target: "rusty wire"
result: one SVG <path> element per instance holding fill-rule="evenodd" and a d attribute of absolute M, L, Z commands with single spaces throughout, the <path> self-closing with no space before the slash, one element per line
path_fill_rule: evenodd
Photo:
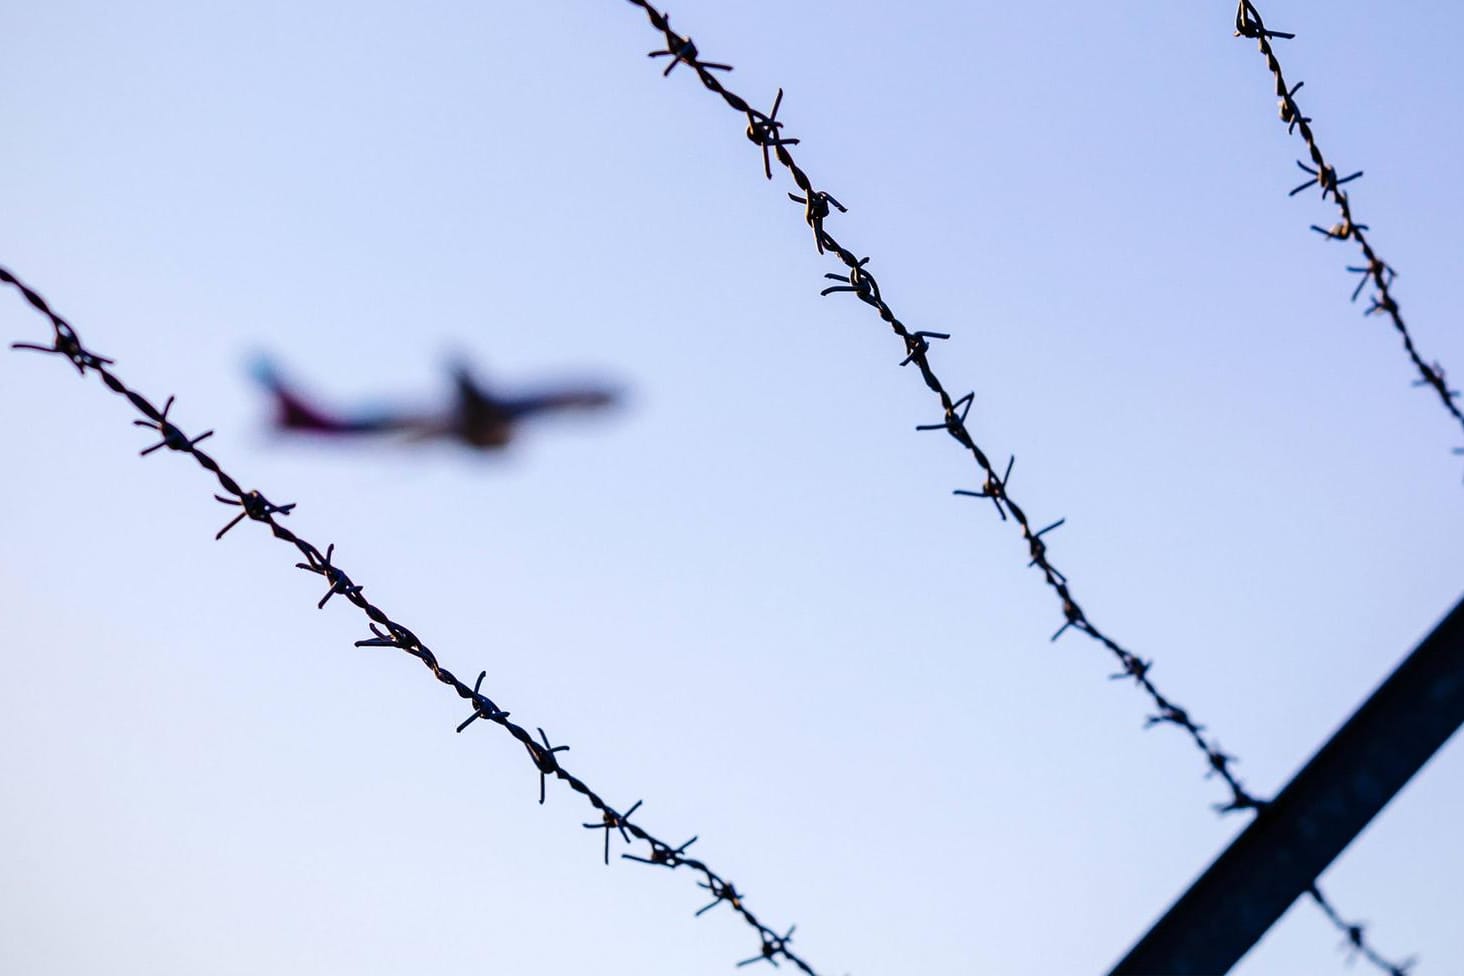
<path fill-rule="evenodd" d="M 747 119 L 746 136 L 762 153 L 766 177 L 772 180 L 769 152 L 787 172 L 802 194 L 787 193 L 790 200 L 801 205 L 818 253 L 831 253 L 845 266 L 847 274 L 825 274 L 842 284 L 822 289 L 822 296 L 846 292 L 872 308 L 903 342 L 905 354 L 899 366 L 916 365 L 924 384 L 936 395 L 943 412 L 941 421 L 917 426 L 920 431 L 944 431 L 972 456 L 984 477 L 978 490 L 958 489 L 954 494 L 990 500 L 1003 521 L 1014 521 L 1028 544 L 1030 560 L 1059 601 L 1062 622 L 1052 637 L 1053 642 L 1070 629 L 1084 634 L 1109 650 L 1120 668 L 1111 679 L 1130 680 L 1149 697 L 1154 709 L 1144 726 L 1172 725 L 1186 735 L 1205 758 L 1207 778 L 1218 775 L 1230 792 L 1229 798 L 1215 805 L 1216 812 L 1259 811 L 1267 803 L 1247 790 L 1233 769 L 1237 758 L 1222 751 L 1216 739 L 1183 708 L 1161 692 L 1149 676 L 1153 663 L 1124 648 L 1092 622 L 1073 596 L 1068 579 L 1050 560 L 1045 536 L 1065 523 L 1061 518 L 1039 529 L 1012 497 L 1008 485 L 1015 457 L 1009 459 L 1002 474 L 965 424 L 975 392 L 954 398 L 930 364 L 931 340 L 946 340 L 950 334 L 910 329 L 883 299 L 876 277 L 867 268 L 869 257 L 860 257 L 826 230 L 833 211 L 847 212 L 847 208 L 826 190 L 816 189 L 812 178 L 797 164 L 788 148 L 799 141 L 782 135 L 786 120 L 775 120 L 785 93 L 779 88 L 771 111 L 765 114 L 729 88 L 710 70 L 731 71 L 726 64 L 701 62 L 697 47 L 670 27 L 669 17 L 646 0 L 627 0 L 644 11 L 652 27 L 663 34 L 667 47 L 651 56 L 672 52 L 696 74 L 702 85 Z M 1449 410 L 1464 421 L 1443 382 L 1442 371 L 1421 363 L 1388 290 L 1390 276 L 1356 227 L 1349 232 L 1360 242 L 1369 261 L 1367 272 L 1380 289 L 1375 308 L 1388 312 L 1404 336 L 1406 348 L 1427 381 L 1439 389 Z M 1394 965 L 1366 945 L 1361 927 L 1345 923 L 1314 884 L 1309 893 L 1348 939 L 1347 943 L 1392 976 L 1403 976 L 1411 962 Z M 1356 176 L 1339 179 L 1313 147 L 1317 167 L 1312 180 L 1340 199 L 1345 219 L 1351 220 L 1345 196 L 1337 187 Z M 1268 37 L 1285 35 L 1264 30 L 1257 16 L 1253 24 L 1264 50 L 1269 52 Z M 1312 144 L 1306 121 L 1296 118 Z M 1242 11 L 1255 9 L 1242 0 Z"/>
<path fill-rule="evenodd" d="M 0 283 L 14 286 L 31 306 L 48 318 L 53 329 L 52 344 L 16 342 L 11 347 L 61 356 L 81 373 L 94 372 L 106 387 L 127 399 L 144 418 L 133 423 L 156 432 L 162 439 L 139 453 L 145 457 L 164 447 L 190 456 L 215 477 L 225 493 L 214 498 L 239 512 L 215 534 L 218 541 L 245 519 L 265 524 L 275 538 L 291 545 L 305 558 L 296 567 L 321 577 L 330 585 L 317 604 L 320 609 L 335 595 L 358 607 L 367 616 L 371 637 L 354 642 L 356 647 L 390 647 L 418 658 L 436 679 L 472 705 L 473 712 L 455 728 L 460 733 L 479 719 L 498 726 L 523 745 L 539 776 L 539 804 L 545 803 L 547 782 L 550 776 L 567 784 L 601 814 L 601 821 L 583 826 L 604 831 L 604 860 L 608 864 L 612 830 L 629 844 L 644 842 L 646 854 L 622 854 L 623 859 L 674 869 L 686 867 L 701 875 L 698 885 L 712 894 L 713 902 L 695 913 L 698 917 L 723 902 L 759 935 L 757 954 L 737 963 L 738 967 L 765 960 L 776 967 L 782 959 L 810 976 L 816 976 L 815 970 L 789 947 L 794 927 L 781 934 L 761 921 L 745 904 L 743 893 L 704 862 L 684 852 L 697 837 L 674 847 L 630 820 L 641 800 L 621 813 L 561 764 L 557 754 L 570 747 L 552 744 L 544 730 L 536 727 L 538 741 L 482 691 L 485 670 L 470 687 L 440 663 L 422 639 L 363 596 L 363 589 L 334 560 L 334 544 L 323 551 L 279 522 L 295 508 L 295 503 L 275 504 L 259 491 L 245 488 L 197 445 L 214 432 L 189 437 L 168 417 L 175 400 L 170 396 L 161 411 L 107 368 L 115 361 L 88 351 L 70 324 L 50 307 L 43 297 L 5 268 L 0 266 Z"/>
<path fill-rule="evenodd" d="M 1337 205 L 1341 220 L 1330 228 L 1311 224 L 1311 229 L 1330 241 L 1355 240 L 1362 252 L 1363 264 L 1346 268 L 1359 279 L 1350 299 L 1355 302 L 1369 284 L 1376 290 L 1364 315 L 1385 314 L 1401 337 L 1405 351 L 1420 376 L 1411 385 L 1435 390 L 1446 410 L 1464 427 L 1464 413 L 1458 405 L 1459 392 L 1449 388 L 1443 367 L 1436 361 L 1426 363 L 1416 348 L 1415 341 L 1401 315 L 1399 304 L 1391 290 L 1396 271 L 1376 253 L 1365 233 L 1370 228 L 1354 219 L 1349 193 L 1340 187 L 1364 175 L 1361 170 L 1339 178 L 1337 167 L 1327 161 L 1316 140 L 1311 118 L 1304 115 L 1295 97 L 1305 82 L 1288 86 L 1271 39 L 1293 39 L 1295 34 L 1268 29 L 1255 5 L 1249 0 L 1239 0 L 1234 27 L 1234 36 L 1255 39 L 1275 83 L 1280 120 L 1287 125 L 1288 133 L 1296 132 L 1305 145 L 1311 165 L 1298 160 L 1297 165 L 1309 178 L 1288 193 L 1292 197 L 1316 185 L 1324 201 L 1330 196 Z"/>

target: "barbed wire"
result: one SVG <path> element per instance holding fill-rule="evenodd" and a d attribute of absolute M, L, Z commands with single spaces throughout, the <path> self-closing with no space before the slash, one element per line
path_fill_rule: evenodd
<path fill-rule="evenodd" d="M 1338 930 L 1342 932 L 1345 938 L 1341 946 L 1349 952 L 1349 962 L 1361 955 L 1378 968 L 1394 976 L 1405 976 L 1416 963 L 1416 957 L 1410 957 L 1399 963 L 1393 963 L 1383 957 L 1367 943 L 1365 935 L 1366 922 L 1346 922 L 1314 883 L 1308 890 L 1309 895 Z"/>
<path fill-rule="evenodd" d="M 321 610 L 336 595 L 364 612 L 372 636 L 355 642 L 356 647 L 394 648 L 419 659 L 436 679 L 472 705 L 473 712 L 455 728 L 459 734 L 479 720 L 500 727 L 523 745 L 539 776 L 539 803 L 543 805 L 550 776 L 566 784 L 601 814 L 601 821 L 583 824 L 584 829 L 604 830 L 603 859 L 608 866 L 612 833 L 617 833 L 626 844 L 645 843 L 645 854 L 622 853 L 623 859 L 674 870 L 683 867 L 701 875 L 698 885 L 710 893 L 713 900 L 694 914 L 698 917 L 724 903 L 760 936 L 758 953 L 737 963 L 739 967 L 765 961 L 776 967 L 782 959 L 809 976 L 818 976 L 812 966 L 789 947 L 796 925 L 781 933 L 761 921 L 746 905 L 743 893 L 706 863 L 685 853 L 697 837 L 673 847 L 629 819 L 642 804 L 640 800 L 621 813 L 562 765 L 557 755 L 570 747 L 552 744 L 544 729 L 536 726 L 537 742 L 526 727 L 516 724 L 481 687 L 488 673 L 481 671 L 471 688 L 443 665 L 419 637 L 365 597 L 361 586 L 334 562 L 334 544 L 323 551 L 279 522 L 297 506 L 272 502 L 258 490 L 246 489 L 197 444 L 214 434 L 212 430 L 190 437 L 169 418 L 175 399 L 170 396 L 160 410 L 108 369 L 115 361 L 88 351 L 71 325 L 51 308 L 43 297 L 5 268 L 0 266 L 0 283 L 13 285 L 31 306 L 48 318 L 54 331 L 51 345 L 16 341 L 11 348 L 57 355 L 69 361 L 82 376 L 94 372 L 106 387 L 127 399 L 144 418 L 133 424 L 154 431 L 161 439 L 139 452 L 144 458 L 164 448 L 187 455 L 216 477 L 225 494 L 213 496 L 222 504 L 240 509 L 214 536 L 218 541 L 245 519 L 264 523 L 275 538 L 293 546 L 305 559 L 296 567 L 321 577 L 329 586 L 317 605 Z"/>
<path fill-rule="evenodd" d="M 909 330 L 882 299 L 876 279 L 865 267 L 870 258 L 858 258 L 824 228 L 832 209 L 847 211 L 829 192 L 816 190 L 786 148 L 800 140 L 783 136 L 777 114 L 784 94 L 780 88 L 770 113 L 758 112 L 709 73 L 732 70 L 731 65 L 702 61 L 695 43 L 671 30 L 668 17 L 644 0 L 627 0 L 645 11 L 653 26 L 665 34 L 667 47 L 648 56 L 672 58 L 662 73 L 667 77 L 678 64 L 687 64 L 707 87 L 748 118 L 747 137 L 761 148 L 766 176 L 772 179 L 770 150 L 804 194 L 788 196 L 802 205 L 819 253 L 833 252 L 848 269 L 848 275 L 825 275 L 842 283 L 822 290 L 821 295 L 848 292 L 873 307 L 905 344 L 907 354 L 900 366 L 915 365 L 945 411 L 942 422 L 917 426 L 917 430 L 944 430 L 971 453 L 986 478 L 979 490 L 957 490 L 954 494 L 990 499 L 1004 522 L 1010 513 L 1028 543 L 1032 562 L 1061 601 L 1064 622 L 1051 639 L 1055 640 L 1070 628 L 1087 634 L 1116 656 L 1121 670 L 1111 678 L 1131 680 L 1149 696 L 1156 709 L 1144 725 L 1171 724 L 1183 730 L 1205 756 L 1209 777 L 1218 774 L 1231 790 L 1230 801 L 1215 805 L 1219 813 L 1260 809 L 1266 802 L 1249 793 L 1231 768 L 1235 761 L 1184 710 L 1160 692 L 1149 677 L 1152 661 L 1143 661 L 1098 629 L 1072 597 L 1066 576 L 1049 560 L 1044 535 L 1064 524 L 1063 518 L 1037 531 L 1007 490 L 1014 456 L 1001 476 L 972 437 L 965 423 L 975 393 L 953 400 L 929 364 L 930 341 L 949 339 L 946 333 Z M 552 745 L 542 729 L 538 729 L 542 747 L 480 691 L 484 671 L 471 689 L 440 665 L 423 643 L 362 596 L 362 589 L 332 562 L 334 545 L 324 553 L 279 524 L 275 516 L 288 515 L 295 505 L 274 505 L 256 491 L 245 491 L 196 445 L 214 432 L 188 438 L 167 417 L 174 401 L 171 396 L 160 411 L 105 368 L 113 362 L 84 349 L 71 326 L 53 312 L 40 296 L 2 268 L 0 282 L 16 285 L 26 299 L 50 319 L 55 333 L 52 346 L 15 342 L 14 347 L 63 355 L 84 375 L 91 368 L 111 390 L 128 398 L 147 419 L 133 422 L 158 432 L 162 440 L 140 452 L 145 456 L 165 447 L 190 454 L 234 497 L 215 496 L 220 502 L 240 508 L 240 513 L 217 533 L 218 539 L 245 518 L 267 523 L 275 537 L 294 545 L 308 561 L 296 566 L 322 576 L 331 584 L 318 606 L 339 594 L 368 614 L 373 637 L 356 645 L 395 647 L 421 659 L 437 679 L 474 704 L 474 711 L 458 728 L 459 733 L 480 717 L 500 725 L 523 744 L 540 774 L 540 803 L 549 774 L 565 781 L 602 813 L 602 822 L 584 827 L 605 830 L 605 860 L 612 830 L 649 844 L 651 856 L 621 855 L 647 864 L 692 868 L 706 876 L 700 886 L 712 892 L 715 900 L 695 914 L 700 915 L 725 900 L 761 935 L 761 952 L 737 965 L 787 959 L 809 974 L 814 971 L 786 947 L 794 929 L 781 936 L 747 911 L 737 890 L 700 861 L 683 855 L 694 838 L 675 849 L 628 821 L 640 802 L 621 815 L 558 763 L 555 754 L 569 747 Z M 1316 169 L 1298 163 L 1312 178 L 1292 191 L 1292 196 L 1316 184 L 1333 196 L 1342 212 L 1342 223 L 1329 230 L 1312 227 L 1330 239 L 1357 239 L 1367 264 L 1350 270 L 1361 275 L 1354 301 L 1370 279 L 1379 291 L 1367 313 L 1387 312 L 1422 378 L 1413 385 L 1434 387 L 1455 419 L 1464 420 L 1439 364 L 1424 364 L 1389 289 L 1395 273 L 1372 250 L 1340 186 L 1362 175 L 1360 171 L 1342 179 L 1324 160 L 1294 99 L 1300 84 L 1288 90 L 1268 39 L 1293 35 L 1266 29 L 1252 3 L 1240 0 L 1235 33 L 1257 39 L 1277 82 L 1282 120 L 1301 131 Z M 1365 943 L 1362 924 L 1346 923 L 1315 885 L 1308 891 L 1354 950 L 1389 972 L 1401 976 L 1413 963 L 1390 964 Z"/>
<path fill-rule="evenodd" d="M 1295 97 L 1305 82 L 1288 85 L 1271 40 L 1295 38 L 1295 34 L 1267 29 L 1258 8 L 1249 0 L 1239 0 L 1234 27 L 1234 36 L 1255 39 L 1275 82 L 1280 121 L 1287 125 L 1288 134 L 1297 132 L 1305 146 L 1312 165 L 1297 160 L 1297 165 L 1309 178 L 1288 193 L 1291 197 L 1317 185 L 1324 201 L 1330 196 L 1337 205 L 1341 220 L 1330 228 L 1311 224 L 1311 229 L 1330 241 L 1355 240 L 1365 261 L 1361 266 L 1347 266 L 1347 271 L 1359 277 L 1351 298 L 1354 303 L 1370 283 L 1376 290 L 1364 315 L 1385 314 L 1401 337 L 1405 351 L 1420 376 L 1411 385 L 1431 388 L 1437 393 L 1445 409 L 1464 427 L 1464 414 L 1457 402 L 1460 392 L 1449 388 L 1443 367 L 1436 361 L 1425 363 L 1401 314 L 1399 304 L 1390 289 L 1397 272 L 1378 255 L 1365 235 L 1370 226 L 1358 222 L 1352 213 L 1350 195 L 1340 187 L 1364 175 L 1360 170 L 1339 178 L 1338 169 L 1327 161 L 1316 140 L 1311 118 L 1303 113 Z"/>
<path fill-rule="evenodd" d="M 1296 132 L 1304 143 L 1313 166 L 1297 161 L 1298 167 L 1311 178 L 1289 191 L 1293 197 L 1313 186 L 1319 187 L 1324 201 L 1330 193 L 1340 212 L 1340 221 L 1328 229 L 1314 224 L 1310 229 L 1329 240 L 1355 240 L 1363 253 L 1364 265 L 1347 267 L 1347 271 L 1359 276 L 1350 300 L 1355 302 L 1370 282 L 1377 290 L 1364 314 L 1385 313 L 1402 339 L 1405 351 L 1421 377 L 1411 383 L 1414 387 L 1432 387 L 1454 419 L 1464 426 L 1464 414 L 1455 402 L 1460 393 L 1448 387 L 1445 370 L 1437 361 L 1425 364 L 1401 315 L 1399 304 L 1390 289 L 1397 272 L 1378 256 L 1366 236 L 1369 226 L 1358 222 L 1353 216 L 1350 195 L 1340 187 L 1364 175 L 1361 170 L 1339 178 L 1337 168 L 1328 162 L 1316 140 L 1311 119 L 1303 113 L 1295 97 L 1305 82 L 1288 85 L 1271 39 L 1293 39 L 1295 34 L 1268 29 L 1257 7 L 1249 0 L 1238 0 L 1234 36 L 1255 39 L 1275 82 L 1279 120 L 1286 124 L 1288 133 Z M 1376 967 L 1396 976 L 1406 973 L 1417 961 L 1412 957 L 1396 964 L 1381 956 L 1365 939 L 1365 923 L 1347 923 L 1315 884 L 1307 892 L 1335 927 L 1344 934 L 1350 960 L 1360 954 Z M 1453 454 L 1464 454 L 1464 449 L 1455 448 Z"/>
<path fill-rule="evenodd" d="M 1217 775 L 1230 790 L 1230 799 L 1214 805 L 1218 813 L 1260 810 L 1268 803 L 1251 793 L 1232 769 L 1238 759 L 1222 750 L 1217 740 L 1185 710 L 1158 689 L 1150 675 L 1153 663 L 1128 650 L 1095 625 L 1074 598 L 1067 576 L 1052 563 L 1044 536 L 1066 523 L 1061 518 L 1039 529 L 1008 491 L 1015 455 L 1010 457 L 1001 475 L 988 454 L 977 444 L 966 423 L 975 392 L 954 398 L 930 364 L 931 340 L 949 340 L 950 334 L 910 329 L 884 300 L 874 274 L 868 270 L 869 257 L 860 257 L 826 229 L 833 211 L 847 212 L 847 208 L 826 190 L 816 189 L 813 180 L 796 162 L 788 148 L 800 141 L 783 135 L 785 121 L 776 119 L 784 94 L 779 87 L 770 111 L 764 113 L 724 85 L 714 71 L 729 72 L 731 65 L 701 61 L 696 43 L 672 29 L 669 17 L 647 0 L 626 0 L 644 11 L 652 27 L 664 34 L 666 48 L 649 53 L 649 57 L 673 56 L 662 76 L 669 76 L 678 63 L 685 64 L 709 91 L 747 119 L 746 136 L 761 151 L 765 175 L 772 180 L 772 157 L 786 170 L 801 194 L 788 193 L 789 200 L 801 204 L 818 252 L 834 254 L 848 272 L 823 276 L 841 283 L 821 290 L 823 296 L 846 292 L 872 308 L 905 345 L 901 367 L 915 366 L 928 389 L 937 396 L 944 415 L 940 422 L 917 425 L 919 431 L 944 431 L 971 455 L 984 477 L 979 489 L 956 489 L 956 495 L 990 500 L 1002 521 L 1014 521 L 1028 545 L 1030 561 L 1059 600 L 1063 623 L 1051 637 L 1054 642 L 1070 629 L 1084 634 L 1112 653 L 1119 667 L 1112 680 L 1131 680 L 1150 700 L 1156 710 L 1145 720 L 1145 727 L 1173 726 L 1185 734 L 1206 759 L 1206 779 Z M 1345 924 L 1314 884 L 1309 894 L 1347 936 L 1351 945 L 1392 976 L 1404 976 L 1411 963 L 1392 965 L 1366 945 L 1361 926 Z M 1402 329 L 1384 279 L 1378 278 L 1382 298 Z M 1406 347 L 1419 362 L 1405 330 Z M 1445 402 L 1457 414 L 1449 396 Z"/>

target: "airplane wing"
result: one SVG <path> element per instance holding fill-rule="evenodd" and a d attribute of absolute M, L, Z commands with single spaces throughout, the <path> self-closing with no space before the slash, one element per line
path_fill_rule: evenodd
<path fill-rule="evenodd" d="M 502 402 L 504 410 L 516 419 L 542 413 L 570 409 L 590 409 L 611 406 L 617 399 L 615 392 L 602 388 L 584 387 L 555 390 L 513 398 Z"/>

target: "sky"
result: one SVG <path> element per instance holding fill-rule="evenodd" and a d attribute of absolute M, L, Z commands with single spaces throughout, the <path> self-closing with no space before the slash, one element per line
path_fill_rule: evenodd
<path fill-rule="evenodd" d="M 212 4 L 55 2 L 11 5 L 0 41 L 0 262 L 37 288 L 128 381 L 173 412 L 242 483 L 297 506 L 289 525 L 336 556 L 367 593 L 521 721 L 572 747 L 560 759 L 659 837 L 687 838 L 821 974 L 1105 972 L 1245 825 L 1210 810 L 1227 797 L 1180 735 L 1143 729 L 1146 705 L 1093 642 L 1056 631 L 1061 610 L 990 503 L 952 496 L 981 477 L 950 438 L 913 429 L 941 418 L 896 338 L 851 295 L 819 296 L 837 263 L 817 254 L 786 175 L 767 182 L 740 120 L 681 68 L 664 78 L 645 16 L 625 2 Z M 884 295 L 912 327 L 952 333 L 932 360 L 952 389 L 976 393 L 968 424 L 992 457 L 1017 457 L 1010 487 L 1038 525 L 1066 517 L 1049 550 L 1093 622 L 1154 664 L 1154 681 L 1213 731 L 1254 793 L 1274 794 L 1460 597 L 1464 435 L 1415 379 L 1391 329 L 1348 302 L 1357 252 L 1307 230 L 1336 218 L 1314 190 L 1286 197 L 1302 176 L 1255 42 L 1233 38 L 1230 4 L 679 2 L 670 13 L 740 94 L 769 107 L 778 87 L 799 162 L 849 209 L 831 226 L 877 273 Z M 727 973 L 759 943 L 687 875 L 602 857 L 591 809 L 560 787 L 539 807 L 537 775 L 520 746 L 482 724 L 455 736 L 464 707 L 405 654 L 357 647 L 365 620 L 293 566 L 298 556 L 252 524 L 213 540 L 230 516 L 202 470 L 152 443 L 122 402 L 56 359 L 0 354 L 3 666 L 0 688 L 0 970 L 39 974 L 528 972 Z M 1464 113 L 1452 42 L 1464 29 L 1456 5 L 1264 4 L 1268 25 L 1299 34 L 1278 49 L 1328 157 L 1367 174 L 1349 187 L 1424 355 L 1464 374 L 1457 291 L 1464 265 L 1457 173 Z M 1450 742 L 1321 878 L 1329 897 L 1390 957 L 1420 956 L 1419 976 L 1459 970 L 1464 893 L 1464 745 Z M 506 390 L 587 377 L 628 391 L 614 413 L 538 424 L 499 457 L 421 445 L 325 446 L 277 439 L 247 364 L 263 352 L 332 404 L 442 398 L 454 355 Z M 1336 931 L 1303 901 L 1233 971 L 1242 974 L 1349 972 Z M 0 305 L 0 338 L 45 342 L 45 322 L 12 293 Z"/>

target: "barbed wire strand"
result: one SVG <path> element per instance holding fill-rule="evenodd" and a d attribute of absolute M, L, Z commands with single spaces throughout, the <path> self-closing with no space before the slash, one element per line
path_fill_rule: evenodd
<path fill-rule="evenodd" d="M 1295 34 L 1267 29 L 1258 8 L 1249 0 L 1238 0 L 1234 36 L 1255 39 L 1275 83 L 1280 120 L 1287 125 L 1288 133 L 1297 132 L 1305 146 L 1311 165 L 1298 161 L 1297 166 L 1310 178 L 1289 192 L 1292 197 L 1313 186 L 1319 187 L 1324 202 L 1330 195 L 1340 212 L 1340 221 L 1329 229 L 1313 224 L 1310 228 L 1328 240 L 1355 240 L 1365 261 L 1361 266 L 1347 266 L 1348 271 L 1359 276 L 1350 300 L 1355 301 L 1370 283 L 1376 290 L 1364 315 L 1385 314 L 1402 339 L 1403 347 L 1420 376 L 1412 385 L 1434 389 L 1448 413 L 1464 428 L 1464 413 L 1458 405 L 1459 391 L 1450 389 L 1442 366 L 1437 361 L 1425 362 L 1415 345 L 1415 341 L 1401 315 L 1399 304 L 1391 289 L 1397 272 L 1377 254 L 1365 233 L 1370 228 L 1354 219 L 1349 193 L 1340 187 L 1363 176 L 1363 170 L 1339 178 L 1337 168 L 1328 162 L 1316 140 L 1311 118 L 1303 113 L 1295 97 L 1305 82 L 1288 86 L 1272 40 L 1294 38 Z"/>
<path fill-rule="evenodd" d="M 1329 229 L 1313 224 L 1310 228 L 1328 240 L 1344 241 L 1350 238 L 1357 242 L 1365 260 L 1363 266 L 1347 266 L 1348 271 L 1360 277 L 1350 299 L 1355 302 L 1370 281 L 1377 291 L 1364 315 L 1385 313 L 1402 339 L 1404 349 L 1420 376 L 1412 386 L 1433 388 L 1452 417 L 1464 426 L 1464 414 L 1456 402 L 1460 392 L 1449 388 L 1444 368 L 1437 361 L 1426 363 L 1418 351 L 1391 289 L 1396 272 L 1378 256 L 1366 236 L 1369 226 L 1358 222 L 1353 215 L 1350 196 L 1341 186 L 1364 175 L 1361 170 L 1339 179 L 1337 168 L 1328 163 L 1315 137 L 1311 118 L 1304 115 L 1295 97 L 1305 82 L 1288 85 L 1271 39 L 1294 39 L 1295 34 L 1267 29 L 1258 8 L 1249 0 L 1238 0 L 1234 36 L 1255 39 L 1275 82 L 1279 120 L 1287 125 L 1288 134 L 1296 132 L 1304 143 L 1313 166 L 1297 161 L 1298 167 L 1312 178 L 1289 191 L 1292 197 L 1315 185 L 1319 187 L 1324 201 L 1330 193 L 1340 212 L 1340 221 Z M 1334 926 L 1344 934 L 1350 960 L 1360 953 L 1375 966 L 1390 973 L 1404 973 L 1417 962 L 1413 957 L 1395 965 L 1366 943 L 1364 923 L 1345 921 L 1315 883 L 1308 892 Z"/>
<path fill-rule="evenodd" d="M 53 329 L 52 344 L 14 342 L 11 347 L 62 356 L 83 375 L 93 371 L 107 388 L 127 399 L 144 418 L 133 424 L 154 431 L 160 440 L 139 452 L 144 457 L 164 448 L 189 455 L 214 476 L 225 493 L 214 498 L 240 510 L 214 537 L 220 539 L 244 519 L 265 523 L 275 538 L 294 546 L 305 560 L 296 567 L 322 577 L 330 586 L 317 604 L 321 609 L 337 595 L 365 613 L 372 636 L 355 642 L 355 646 L 396 648 L 420 660 L 436 679 L 472 705 L 473 711 L 456 729 L 460 733 L 480 719 L 498 726 L 522 744 L 539 774 L 539 803 L 544 804 L 547 779 L 552 777 L 565 783 L 601 814 L 600 822 L 583 824 L 588 829 L 605 831 L 603 857 L 608 866 L 612 831 L 628 844 L 645 843 L 644 854 L 622 854 L 623 859 L 674 869 L 685 867 L 701 875 L 698 885 L 710 894 L 712 901 L 694 914 L 700 916 L 723 902 L 760 936 L 758 953 L 736 964 L 740 967 L 765 961 L 776 967 L 782 959 L 809 976 L 818 976 L 812 966 L 789 947 L 796 926 L 781 933 L 761 921 L 747 906 L 743 893 L 708 864 L 685 853 L 697 836 L 675 847 L 630 820 L 641 800 L 621 813 L 582 780 L 565 769 L 556 755 L 570 747 L 552 744 L 543 729 L 536 727 L 538 741 L 481 689 L 487 672 L 483 671 L 471 687 L 444 666 L 422 640 L 363 595 L 363 589 L 334 560 L 334 544 L 323 551 L 279 523 L 296 505 L 273 503 L 257 490 L 247 490 L 213 458 L 196 445 L 213 434 L 213 430 L 189 438 L 169 417 L 175 398 L 169 397 L 161 410 L 108 369 L 115 361 L 87 350 L 71 325 L 51 308 L 44 298 L 4 267 L 0 267 L 0 283 L 13 285 L 31 306 L 48 318 Z"/>
<path fill-rule="evenodd" d="M 1124 648 L 1092 622 L 1073 596 L 1067 576 L 1052 563 L 1044 536 L 1065 523 L 1062 518 L 1039 529 L 1011 495 L 1008 485 L 1015 457 L 1010 458 L 1003 473 L 976 442 L 965 421 L 975 394 L 953 397 L 930 363 L 931 340 L 950 339 L 949 333 L 911 330 L 884 300 L 875 276 L 867 268 L 870 257 L 861 258 L 825 228 L 834 210 L 847 213 L 847 208 L 827 191 L 816 189 L 812 178 L 797 164 L 788 148 L 800 141 L 783 135 L 784 121 L 776 119 L 784 94 L 780 87 L 769 112 L 763 113 L 723 84 L 714 71 L 731 72 L 731 65 L 701 61 L 696 43 L 672 29 L 668 16 L 646 0 L 626 0 L 644 11 L 652 27 L 663 34 L 666 47 L 649 53 L 649 58 L 672 57 L 662 75 L 669 76 L 676 64 L 685 64 L 708 90 L 747 119 L 746 137 L 762 151 L 765 175 L 772 180 L 771 156 L 785 169 L 802 195 L 788 194 L 791 201 L 801 204 L 818 252 L 832 254 L 847 268 L 847 275 L 825 274 L 841 284 L 823 288 L 823 296 L 846 292 L 871 307 L 903 342 L 906 354 L 899 366 L 915 366 L 926 386 L 936 395 L 944 414 L 941 422 L 918 425 L 917 431 L 943 431 L 970 453 L 985 478 L 978 490 L 959 489 L 954 494 L 990 500 L 1001 519 L 1014 521 L 1028 544 L 1030 562 L 1059 600 L 1063 622 L 1051 638 L 1054 642 L 1070 629 L 1084 634 L 1107 649 L 1116 659 L 1120 670 L 1110 678 L 1131 681 L 1149 697 L 1156 711 L 1146 719 L 1145 728 L 1168 724 L 1182 731 L 1204 756 L 1208 769 L 1205 777 L 1218 776 L 1230 790 L 1230 799 L 1214 806 L 1219 813 L 1260 810 L 1267 803 L 1249 792 L 1232 768 L 1238 759 L 1222 751 L 1218 742 L 1189 713 L 1160 691 L 1150 676 L 1153 663 Z M 1309 893 L 1350 938 L 1357 932 L 1353 945 L 1392 976 L 1403 976 L 1413 961 L 1394 966 L 1365 945 L 1360 925 L 1346 926 L 1314 885 Z"/>
<path fill-rule="evenodd" d="M 1343 946 L 1349 953 L 1349 963 L 1360 954 L 1376 967 L 1390 973 L 1405 973 L 1415 965 L 1416 958 L 1411 957 L 1400 963 L 1395 964 L 1382 957 L 1365 940 L 1365 923 L 1344 921 L 1330 902 L 1314 884 L 1308 892 L 1334 926 L 1344 934 Z"/>

